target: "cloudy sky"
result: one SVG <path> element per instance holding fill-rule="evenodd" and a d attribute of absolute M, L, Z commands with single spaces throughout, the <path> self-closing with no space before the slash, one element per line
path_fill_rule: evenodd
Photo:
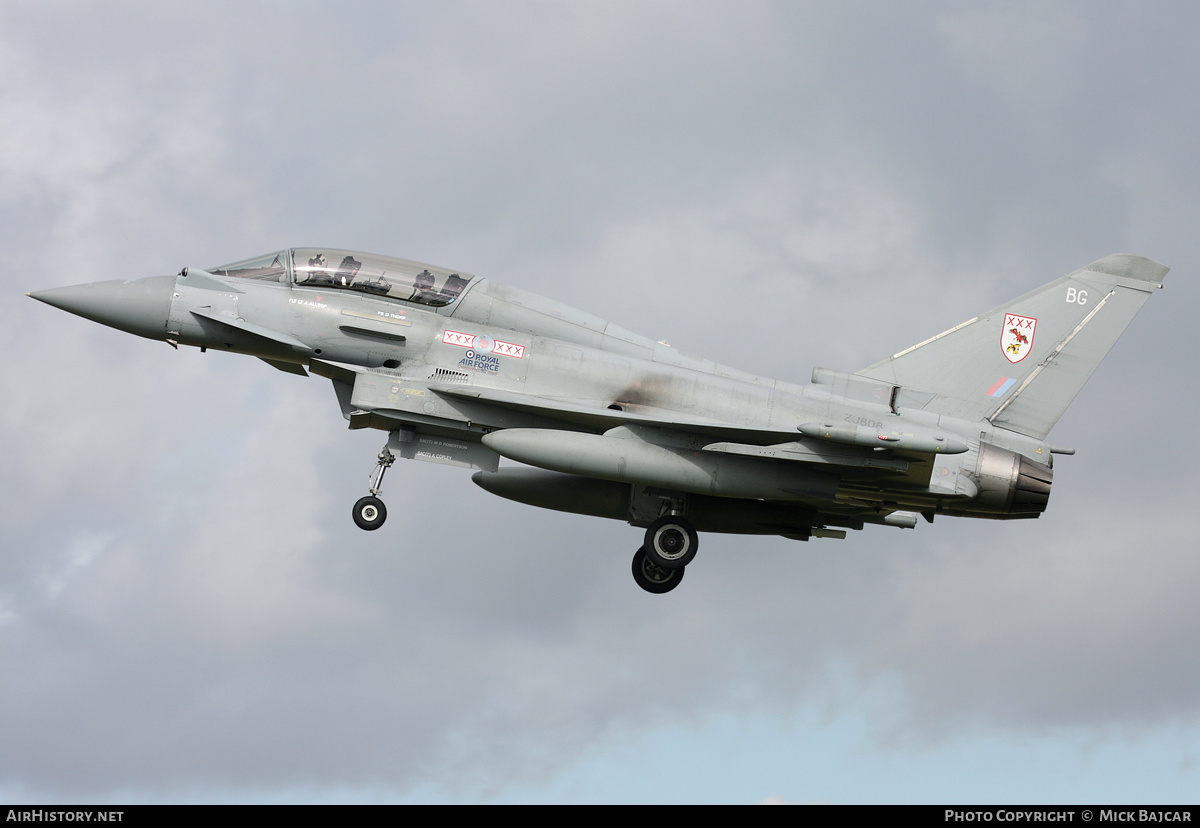
<path fill-rule="evenodd" d="M 1200 779 L 1200 562 L 1195 537 L 1197 372 L 1200 14 L 1193 3 L 264 3 L 0 2 L 0 238 L 9 261 L 0 278 L 0 801 L 799 802 L 1194 802 Z M 641 532 L 618 522 L 546 512 L 490 497 L 461 470 L 401 461 L 384 484 L 391 517 L 382 531 L 363 534 L 349 519 L 385 436 L 346 429 L 327 380 L 284 375 L 251 358 L 173 349 L 89 323 L 24 298 L 25 291 L 95 280 L 166 274 L 306 244 L 358 249 L 442 264 L 549 295 L 692 353 L 801 383 L 816 365 L 852 371 L 1111 252 L 1146 254 L 1174 269 L 1051 435 L 1079 453 L 1059 459 L 1050 509 L 1038 522 L 941 521 L 909 531 L 873 526 L 842 541 L 707 536 L 682 588 L 664 597 L 642 593 L 628 571 Z"/>

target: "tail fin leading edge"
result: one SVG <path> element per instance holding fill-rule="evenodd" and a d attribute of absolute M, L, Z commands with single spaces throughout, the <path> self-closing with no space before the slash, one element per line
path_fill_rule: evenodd
<path fill-rule="evenodd" d="M 1147 258 L 1115 253 L 921 343 L 859 371 L 859 375 L 889 382 L 904 389 L 934 393 L 924 410 L 970 420 L 989 419 L 993 425 L 1043 440 L 1150 295 L 1159 288 L 1169 268 Z"/>

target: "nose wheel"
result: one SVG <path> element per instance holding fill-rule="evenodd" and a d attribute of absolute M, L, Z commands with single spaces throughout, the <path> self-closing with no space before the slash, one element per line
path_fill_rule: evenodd
<path fill-rule="evenodd" d="M 370 490 L 371 494 L 359 499 L 354 505 L 352 513 L 353 520 L 358 527 L 367 531 L 373 531 L 383 525 L 387 516 L 386 506 L 378 496 L 381 491 L 382 481 L 387 469 L 393 464 L 395 457 L 386 445 L 378 456 L 376 465 L 371 475 L 373 482 Z"/>
<path fill-rule="evenodd" d="M 353 519 L 357 526 L 363 530 L 372 531 L 382 526 L 386 519 L 387 513 L 385 504 L 378 498 L 372 495 L 363 497 L 356 502 L 353 508 Z"/>

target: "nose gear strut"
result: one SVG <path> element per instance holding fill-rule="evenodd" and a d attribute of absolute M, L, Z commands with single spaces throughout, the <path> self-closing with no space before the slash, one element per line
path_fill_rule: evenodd
<path fill-rule="evenodd" d="M 376 465 L 370 476 L 373 482 L 369 490 L 371 494 L 360 499 L 354 504 L 352 515 L 355 523 L 362 529 L 372 531 L 383 525 L 387 516 L 386 506 L 378 496 L 381 492 L 382 482 L 387 469 L 393 464 L 396 458 L 386 445 L 378 456 Z"/>

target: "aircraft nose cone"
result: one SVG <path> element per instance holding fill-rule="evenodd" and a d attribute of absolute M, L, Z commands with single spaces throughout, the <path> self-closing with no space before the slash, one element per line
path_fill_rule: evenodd
<path fill-rule="evenodd" d="M 160 340 L 165 339 L 167 323 L 176 282 L 176 276 L 159 276 L 127 281 L 108 281 L 50 289 L 28 293 L 34 299 L 93 321 L 144 337 Z"/>

